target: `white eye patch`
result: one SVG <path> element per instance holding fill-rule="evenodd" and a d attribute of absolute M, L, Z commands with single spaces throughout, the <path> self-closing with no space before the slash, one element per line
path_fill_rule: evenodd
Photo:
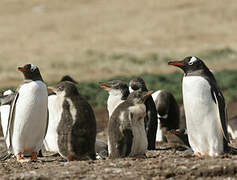
<path fill-rule="evenodd" d="M 199 60 L 197 58 L 193 56 L 190 60 L 188 64 L 191 65 L 196 61 Z"/>
<path fill-rule="evenodd" d="M 38 67 L 32 64 L 31 65 L 30 71 L 32 72 L 36 70 L 37 68 Z"/>

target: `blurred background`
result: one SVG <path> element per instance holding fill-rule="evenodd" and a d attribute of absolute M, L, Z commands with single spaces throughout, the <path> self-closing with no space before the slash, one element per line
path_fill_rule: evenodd
<path fill-rule="evenodd" d="M 49 84 L 56 83 L 65 74 L 71 75 L 75 80 L 79 81 L 79 88 L 95 108 L 106 108 L 106 92 L 98 88 L 97 81 L 112 79 L 123 79 L 127 81 L 133 76 L 140 75 L 144 78 L 149 89 L 155 90 L 160 89 L 166 89 L 174 93 L 179 102 L 182 103 L 181 88 L 182 73 L 179 69 L 167 66 L 167 60 L 182 59 L 186 56 L 197 56 L 205 61 L 209 68 L 213 70 L 228 102 L 235 103 L 237 86 L 237 22 L 237 1 L 229 0 L 228 3 L 221 0 L 201 0 L 197 1 L 183 0 L 176 1 L 172 0 L 118 0 L 38 0 L 1 0 L 0 15 L 0 88 L 16 87 L 22 80 L 22 75 L 16 70 L 17 66 L 32 63 L 39 66 L 44 80 Z M 232 105 L 230 108 L 236 109 Z"/>

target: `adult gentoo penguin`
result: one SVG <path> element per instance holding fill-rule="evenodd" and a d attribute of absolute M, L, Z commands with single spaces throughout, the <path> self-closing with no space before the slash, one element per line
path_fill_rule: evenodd
<path fill-rule="evenodd" d="M 9 118 L 7 131 L 5 136 L 9 136 L 9 150 L 16 155 L 18 161 L 23 162 L 28 161 L 23 158 L 23 155 L 31 155 L 31 160 L 37 160 L 37 152 L 41 149 L 45 135 L 47 130 L 48 114 L 47 105 L 48 101 L 48 97 L 47 88 L 42 78 L 38 67 L 32 64 L 28 64 L 23 67 L 18 67 L 18 70 L 24 74 L 24 82 L 18 89 L 14 99 L 11 105 Z"/>
<path fill-rule="evenodd" d="M 148 144 L 144 124 L 144 118 L 146 114 L 146 108 L 144 104 L 145 100 L 150 96 L 152 92 L 146 92 L 136 91 L 129 95 L 127 100 L 120 104 L 114 111 L 111 116 L 109 120 L 108 129 L 108 142 L 109 158 L 116 158 L 129 156 L 144 155 L 147 149 Z"/>
<path fill-rule="evenodd" d="M 114 81 L 104 82 L 100 82 L 100 88 L 105 89 L 107 92 L 108 90 L 109 96 L 107 102 L 107 108 L 109 113 L 109 117 L 110 117 L 115 109 L 118 105 L 126 100 L 129 94 L 129 90 L 128 85 L 124 82 L 120 80 L 112 80 Z"/>
<path fill-rule="evenodd" d="M 174 129 L 178 129 L 180 121 L 179 123 L 180 118 L 179 111 L 179 107 L 173 95 L 169 92 L 165 90 L 159 90 L 152 94 L 152 97 L 155 103 L 157 111 L 158 123 L 156 138 L 156 141 L 159 142 L 163 142 L 165 139 L 164 133 L 164 129 L 167 131 Z"/>
<path fill-rule="evenodd" d="M 145 128 L 147 136 L 148 142 L 148 150 L 154 150 L 155 148 L 156 137 L 157 127 L 157 113 L 155 104 L 151 96 L 148 96 L 148 97 L 145 102 L 146 110 L 146 115 L 144 119 L 145 124 Z M 130 93 L 134 91 L 139 91 L 148 92 L 147 88 L 144 81 L 141 77 L 137 77 L 135 78 L 134 78 L 130 81 L 129 86 Z"/>
<path fill-rule="evenodd" d="M 87 102 L 79 93 L 74 83 L 67 81 L 63 81 L 58 84 L 54 87 L 48 87 L 56 93 L 58 103 L 54 105 L 58 107 L 58 114 L 56 115 L 60 121 L 57 128 L 57 135 L 58 133 L 57 139 L 58 147 L 60 155 L 69 161 L 76 160 L 89 159 L 87 158 L 95 159 L 95 150 L 96 128 L 96 122 L 93 110 L 91 106 Z"/>
<path fill-rule="evenodd" d="M 188 135 L 189 142 L 191 147 L 196 155 L 201 156 L 205 155 L 214 156 L 220 155 L 229 150 L 228 145 L 229 139 L 227 131 L 227 123 L 226 125 L 227 116 L 225 100 L 219 88 L 214 76 L 204 63 L 203 61 L 196 57 L 187 57 L 183 60 L 179 61 L 171 61 L 167 63 L 170 65 L 176 66 L 180 68 L 184 71 L 183 83 L 182 87 L 183 93 L 183 98 L 186 120 Z"/>

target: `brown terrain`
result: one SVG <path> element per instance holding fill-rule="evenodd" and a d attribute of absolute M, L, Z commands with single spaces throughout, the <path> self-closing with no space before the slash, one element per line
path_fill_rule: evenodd
<path fill-rule="evenodd" d="M 201 0 L 197 1 L 183 0 L 176 1 L 170 0 L 151 0 L 147 1 L 141 0 L 69 0 L 65 1 L 51 0 L 30 1 L 24 0 L 0 0 L 0 87 L 16 86 L 22 80 L 22 76 L 16 71 L 16 67 L 30 62 L 39 66 L 46 82 L 57 82 L 62 75 L 69 74 L 80 80 L 97 80 L 112 77 L 116 75 L 126 75 L 137 74 L 146 72 L 159 74 L 172 72 L 176 68 L 167 68 L 166 58 L 182 58 L 187 55 L 196 55 L 208 53 L 209 50 L 216 50 L 229 48 L 235 51 L 237 50 L 237 25 L 236 21 L 237 15 L 237 4 L 235 0 L 224 1 L 208 0 Z M 44 157 L 35 162 L 20 164 L 13 158 L 0 163 L 0 179 L 119 179 L 237 179 L 237 156 L 222 156 L 214 158 L 205 157 L 199 158 L 171 148 L 170 150 L 147 151 L 146 158 L 128 158 L 112 160 L 108 159 L 104 160 L 88 161 L 66 162 L 61 157 Z M 236 56 L 232 55 L 207 61 L 208 66 L 216 70 L 237 68 Z M 105 109 L 95 109 L 98 129 L 98 138 L 106 140 L 107 113 Z M 133 58 L 146 62 L 156 54 L 161 60 L 153 63 L 134 63 Z M 237 102 L 230 102 L 229 107 L 229 117 L 236 115 Z M 233 140 L 233 146 L 237 147 L 237 142 Z M 5 148 L 1 143 L 1 149 Z M 170 145 L 161 145 L 166 147 Z"/>

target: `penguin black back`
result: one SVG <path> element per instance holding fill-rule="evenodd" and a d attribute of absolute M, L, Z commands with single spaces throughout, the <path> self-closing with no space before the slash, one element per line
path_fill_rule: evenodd
<path fill-rule="evenodd" d="M 161 91 L 155 101 L 155 103 L 157 110 L 158 116 L 162 117 L 163 116 L 168 115 L 167 118 L 159 118 L 161 122 L 161 126 L 167 128 L 167 130 L 176 129 L 180 128 L 179 127 L 180 119 L 179 107 L 173 95 L 169 92 L 165 90 L 161 90 Z"/>

